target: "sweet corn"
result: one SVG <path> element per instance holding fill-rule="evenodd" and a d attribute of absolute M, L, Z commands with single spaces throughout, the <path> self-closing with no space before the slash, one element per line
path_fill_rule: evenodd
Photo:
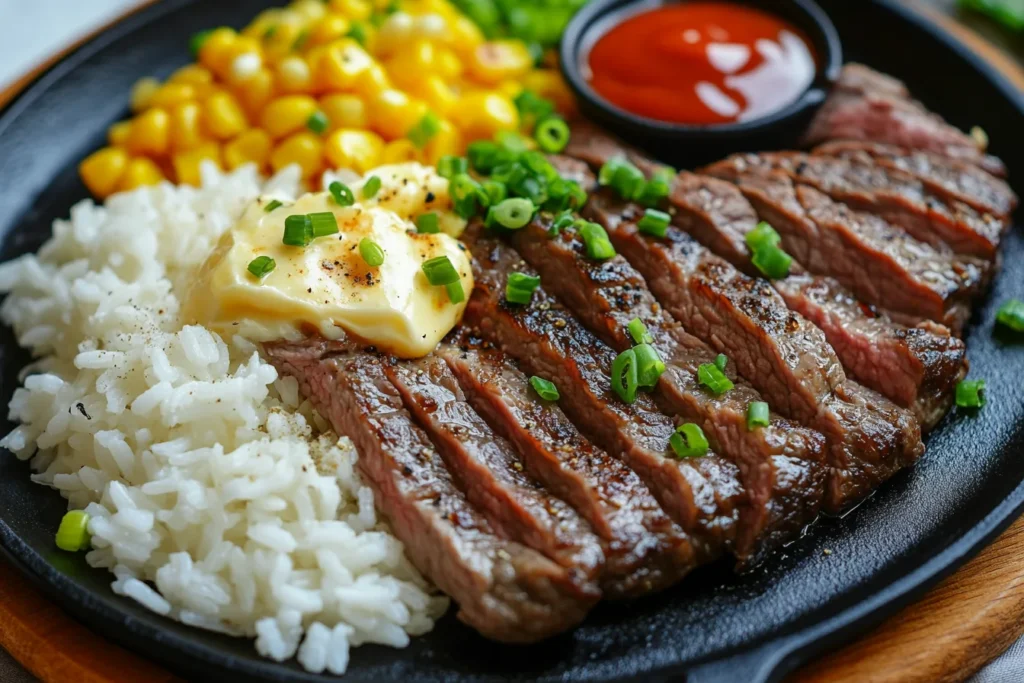
<path fill-rule="evenodd" d="M 338 169 L 346 168 L 362 173 L 376 166 L 385 145 L 384 141 L 376 134 L 366 130 L 340 129 L 330 134 L 325 143 L 325 153 L 331 168 Z"/>
<path fill-rule="evenodd" d="M 358 76 L 374 64 L 373 58 L 355 41 L 349 38 L 343 38 L 328 45 L 314 66 L 316 73 L 317 84 L 325 91 L 354 91 Z"/>
<path fill-rule="evenodd" d="M 454 81 L 458 79 L 462 76 L 464 68 L 462 62 L 453 50 L 446 48 L 438 49 L 436 66 L 437 74 L 446 81 Z"/>
<path fill-rule="evenodd" d="M 192 101 L 196 99 L 196 89 L 194 85 L 186 83 L 176 82 L 168 82 L 158 88 L 153 94 L 149 102 L 149 107 L 156 107 L 168 110 L 182 103 Z"/>
<path fill-rule="evenodd" d="M 551 69 L 536 69 L 526 74 L 522 81 L 523 87 L 534 92 L 544 98 L 551 100 L 562 114 L 570 115 L 575 107 L 575 100 L 567 85 L 559 72 Z"/>
<path fill-rule="evenodd" d="M 464 152 L 460 131 L 447 120 L 442 120 L 438 131 L 427 143 L 423 150 L 423 159 L 427 164 L 436 165 L 440 158 L 447 155 L 459 156 Z"/>
<path fill-rule="evenodd" d="M 275 91 L 274 75 L 264 67 L 250 78 L 238 84 L 235 91 L 236 96 L 252 122 L 259 120 L 259 115 L 273 96 Z"/>
<path fill-rule="evenodd" d="M 142 78 L 133 85 L 130 95 L 130 107 L 133 112 L 140 112 L 148 107 L 153 96 L 160 87 L 160 82 L 153 78 Z"/>
<path fill-rule="evenodd" d="M 198 64 L 190 64 L 175 71 L 168 79 L 168 83 L 183 83 L 195 86 L 200 85 L 209 85 L 213 83 L 214 77 L 212 73 L 204 67 Z"/>
<path fill-rule="evenodd" d="M 269 36 L 264 35 L 263 41 L 264 55 L 265 59 L 270 62 L 276 62 L 291 53 L 298 39 L 302 33 L 302 27 L 298 20 L 289 20 L 287 15 L 282 15 L 281 20 L 272 25 L 273 29 Z"/>
<path fill-rule="evenodd" d="M 129 161 L 117 187 L 117 191 L 129 191 L 139 187 L 155 185 L 165 180 L 163 173 L 153 161 L 145 157 L 137 157 Z"/>
<path fill-rule="evenodd" d="M 466 140 L 491 139 L 496 132 L 502 130 L 517 130 L 519 126 L 518 110 L 509 98 L 496 92 L 478 91 L 469 94 L 461 98 L 451 115 L 455 124 L 459 127 Z"/>
<path fill-rule="evenodd" d="M 170 146 L 175 151 L 181 151 L 193 148 L 202 143 L 202 108 L 200 104 L 195 102 L 186 102 L 175 107 L 170 114 Z"/>
<path fill-rule="evenodd" d="M 402 138 L 390 142 L 385 145 L 381 152 L 379 162 L 381 165 L 386 164 L 403 163 L 411 161 L 422 161 L 422 152 L 408 139 Z"/>
<path fill-rule="evenodd" d="M 352 20 L 359 21 L 364 21 L 370 18 L 373 10 L 372 4 L 364 0 L 330 0 L 329 4 L 329 8 L 332 12 L 336 12 Z"/>
<path fill-rule="evenodd" d="M 404 92 L 394 89 L 389 89 L 381 92 L 368 102 L 370 127 L 386 139 L 391 140 L 405 136 L 408 131 L 413 128 L 428 111 L 426 104 L 420 100 L 411 98 Z"/>
<path fill-rule="evenodd" d="M 447 116 L 457 104 L 459 99 L 457 95 L 440 76 L 433 74 L 421 79 L 409 90 L 427 103 L 431 110 L 442 116 Z"/>
<path fill-rule="evenodd" d="M 212 137 L 221 140 L 229 139 L 239 134 L 249 126 L 242 108 L 231 94 L 227 92 L 219 92 L 207 99 L 203 106 L 203 120 L 205 128 Z"/>
<path fill-rule="evenodd" d="M 322 18 L 327 11 L 322 0 L 296 0 L 290 7 L 291 10 L 302 17 L 307 23 L 316 21 Z"/>
<path fill-rule="evenodd" d="M 214 30 L 203 42 L 199 52 L 199 63 L 221 78 L 227 75 L 231 61 L 235 55 L 234 50 L 238 36 L 232 28 L 222 27 Z"/>
<path fill-rule="evenodd" d="M 415 26 L 414 18 L 406 12 L 399 11 L 391 14 L 380 27 L 376 37 L 375 46 L 376 53 L 380 56 L 388 56 L 397 50 L 413 38 Z"/>
<path fill-rule="evenodd" d="M 344 36 L 349 30 L 351 26 L 349 19 L 342 15 L 337 13 L 329 13 L 314 24 L 309 33 L 309 45 L 324 45 Z"/>
<path fill-rule="evenodd" d="M 378 95 L 383 91 L 392 87 L 386 71 L 383 66 L 375 62 L 366 69 L 359 73 L 354 84 L 354 93 L 366 100 L 374 97 Z"/>
<path fill-rule="evenodd" d="M 128 138 L 132 125 L 132 121 L 128 120 L 112 124 L 108 129 L 108 141 L 111 146 L 124 147 L 127 143 Z"/>
<path fill-rule="evenodd" d="M 134 119 L 127 137 L 126 146 L 132 154 L 160 156 L 166 154 L 169 146 L 170 120 L 169 114 L 164 109 L 150 108 Z"/>
<path fill-rule="evenodd" d="M 278 139 L 303 128 L 312 114 L 317 110 L 317 102 L 312 97 L 304 95 L 289 95 L 273 99 L 263 111 L 261 118 L 261 127 L 274 139 Z"/>
<path fill-rule="evenodd" d="M 221 168 L 220 155 L 220 146 L 215 142 L 211 141 L 202 144 L 193 149 L 177 153 L 172 156 L 172 164 L 177 182 L 197 186 L 201 184 L 201 177 L 200 168 L 203 161 L 211 161 Z"/>
<path fill-rule="evenodd" d="M 79 166 L 79 174 L 89 191 L 96 197 L 102 199 L 113 193 L 125 171 L 128 164 L 129 157 L 125 150 L 113 147 L 106 147 L 95 152 L 82 161 Z"/>
<path fill-rule="evenodd" d="M 477 48 L 485 42 L 485 36 L 475 22 L 463 15 L 458 15 L 449 21 L 449 44 L 452 49 L 463 58 L 468 58 L 475 52 Z"/>
<path fill-rule="evenodd" d="M 304 179 L 310 179 L 323 169 L 323 143 L 320 137 L 309 131 L 302 131 L 294 134 L 280 142 L 273 150 L 270 156 L 271 167 L 276 172 L 293 163 L 299 165 Z"/>
<path fill-rule="evenodd" d="M 512 40 L 496 40 L 481 44 L 469 56 L 467 70 L 470 78 L 483 84 L 494 85 L 504 80 L 520 78 L 533 67 L 533 58 L 523 42 Z"/>
<path fill-rule="evenodd" d="M 312 71 L 308 63 L 303 58 L 296 55 L 291 55 L 281 60 L 277 68 L 277 84 L 282 92 L 291 93 L 299 93 L 308 92 L 312 89 L 313 81 Z"/>
<path fill-rule="evenodd" d="M 425 40 L 416 40 L 398 50 L 392 58 L 387 62 L 386 67 L 391 80 L 403 88 L 407 88 L 421 79 L 437 70 L 438 60 L 437 50 L 432 42 Z"/>
<path fill-rule="evenodd" d="M 255 163 L 260 170 L 265 166 L 270 154 L 272 142 L 269 136 L 265 131 L 258 129 L 250 129 L 226 144 L 223 151 L 224 161 L 228 170 L 232 170 L 246 163 Z"/>
<path fill-rule="evenodd" d="M 361 129 L 366 128 L 368 119 L 366 105 L 358 96 L 350 94 L 333 94 L 324 96 L 320 100 L 320 109 L 327 117 L 332 128 L 336 129 L 340 128 Z"/>

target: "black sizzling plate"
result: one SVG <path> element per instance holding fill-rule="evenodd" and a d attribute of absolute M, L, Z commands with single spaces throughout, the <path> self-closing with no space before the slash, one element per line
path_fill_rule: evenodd
<path fill-rule="evenodd" d="M 928 452 L 916 467 L 895 477 L 864 504 L 841 519 L 820 520 L 808 534 L 750 574 L 734 578 L 724 564 L 702 569 L 673 591 L 631 604 L 601 605 L 576 632 L 529 648 L 490 644 L 450 616 L 404 651 L 372 646 L 356 649 L 346 680 L 608 680 L 642 676 L 646 680 L 686 677 L 691 681 L 776 681 L 803 661 L 881 620 L 977 552 L 1024 509 L 1024 346 L 992 329 L 997 303 L 1013 296 L 1024 298 L 1024 237 L 1017 228 L 1008 235 L 1003 251 L 1005 268 L 986 304 L 980 306 L 968 336 L 971 375 L 988 379 L 990 404 L 974 416 L 954 413 L 930 436 Z M 48 237 L 50 223 L 87 194 L 77 177 L 76 162 L 103 143 L 106 125 L 124 117 L 129 86 L 142 75 L 164 76 L 187 61 L 187 39 L 193 32 L 216 25 L 241 26 L 269 2 L 172 0 L 147 9 L 104 34 L 59 63 L 0 114 L 0 260 L 34 250 Z M 191 678 L 217 680 L 319 681 L 293 664 L 277 664 L 258 658 L 250 641 L 209 634 L 161 618 L 110 591 L 111 574 L 87 568 L 82 556 L 57 552 L 52 539 L 66 505 L 56 492 L 30 483 L 28 467 L 8 454 L 0 455 L 0 544 L 15 564 L 64 607 L 101 632 Z M 979 59 L 892 0 L 824 0 L 824 4 L 842 34 L 847 54 L 906 80 L 918 97 L 959 126 L 983 125 L 1011 172 L 1019 193 L 1024 179 L 1024 96 Z M 0 331 L 1 399 L 5 406 L 17 384 L 16 373 L 28 360 L 8 329 Z"/>

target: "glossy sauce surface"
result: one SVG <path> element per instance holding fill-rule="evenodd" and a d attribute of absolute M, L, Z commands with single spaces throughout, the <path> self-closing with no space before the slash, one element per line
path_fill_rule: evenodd
<path fill-rule="evenodd" d="M 809 42 L 800 30 L 771 13 L 746 5 L 729 2 L 696 1 L 670 4 L 630 16 L 599 38 L 588 55 L 583 71 L 595 91 L 620 108 L 645 117 L 672 123 L 707 125 L 749 121 L 774 113 L 799 98 L 813 81 L 818 66 Z"/>

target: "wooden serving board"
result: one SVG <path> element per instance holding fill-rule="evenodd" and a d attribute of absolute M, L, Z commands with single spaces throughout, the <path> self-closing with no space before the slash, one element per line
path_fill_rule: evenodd
<path fill-rule="evenodd" d="M 916 602 L 853 643 L 804 667 L 790 678 L 790 683 L 942 683 L 963 681 L 1001 653 L 1024 633 L 1024 518 L 1020 519 L 979 555 Z M 127 680 L 151 683 L 183 683 L 181 679 L 103 638 L 72 618 L 42 594 L 4 560 L 0 559 L 0 645 L 44 683 L 120 683 Z M 1016 61 L 968 28 L 920 1 L 913 1 L 919 10 L 992 64 L 1024 91 L 1024 70 Z M 93 36 L 89 35 L 47 61 L 0 93 L 0 108 L 54 63 Z M 146 0 L 129 14 L 156 0 Z"/>

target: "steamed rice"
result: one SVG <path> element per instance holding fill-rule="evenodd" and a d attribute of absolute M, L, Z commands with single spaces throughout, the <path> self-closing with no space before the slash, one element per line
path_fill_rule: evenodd
<path fill-rule="evenodd" d="M 114 196 L 103 207 L 86 200 L 72 208 L 70 220 L 56 220 L 53 237 L 38 252 L 0 266 L 0 291 L 9 293 L 0 315 L 37 359 L 23 374 L 24 380 L 10 404 L 10 418 L 20 423 L 0 444 L 33 465 L 33 480 L 59 490 L 71 507 L 88 511 L 92 546 L 86 561 L 114 573 L 113 590 L 153 611 L 193 626 L 254 639 L 258 653 L 279 661 L 294 657 L 310 672 L 344 673 L 351 647 L 373 642 L 403 648 L 412 636 L 429 631 L 446 606 L 405 558 L 401 544 L 377 518 L 371 493 L 354 469 L 356 454 L 347 438 L 338 438 L 299 395 L 297 385 L 260 358 L 255 346 L 239 336 L 227 340 L 200 326 L 183 326 L 177 313 L 191 273 L 245 206 L 262 191 L 289 200 L 298 192 L 298 171 L 289 168 L 264 184 L 252 167 L 224 175 L 207 165 L 201 189 L 167 184 Z"/>

